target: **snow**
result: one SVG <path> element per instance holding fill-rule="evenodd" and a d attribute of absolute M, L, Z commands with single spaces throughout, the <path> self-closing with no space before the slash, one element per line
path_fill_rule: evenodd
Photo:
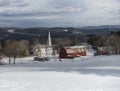
<path fill-rule="evenodd" d="M 80 58 L 70 59 L 62 59 L 62 61 L 60 61 L 56 58 L 51 58 L 51 61 L 41 62 L 33 62 L 33 57 L 22 58 L 18 58 L 16 64 L 6 65 L 0 65 L 0 91 L 120 91 L 120 56 L 118 55 L 114 56 L 114 55 L 110 56 L 89 56 Z M 7 61 L 9 59 L 3 59 Z"/>

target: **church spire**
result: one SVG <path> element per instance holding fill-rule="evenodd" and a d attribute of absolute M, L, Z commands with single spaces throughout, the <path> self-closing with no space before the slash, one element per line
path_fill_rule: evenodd
<path fill-rule="evenodd" d="M 51 35 L 49 30 L 48 37 L 48 45 L 51 46 L 52 46 L 51 39 Z"/>

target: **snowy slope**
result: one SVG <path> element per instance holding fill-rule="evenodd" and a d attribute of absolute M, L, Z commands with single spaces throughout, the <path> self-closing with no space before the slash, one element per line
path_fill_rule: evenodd
<path fill-rule="evenodd" d="M 30 61 L 33 59 L 31 58 L 25 58 L 21 59 L 21 63 L 20 60 L 16 65 L 1 65 L 0 68 L 0 91 L 120 91 L 120 57 L 119 55 L 117 56 L 101 56 L 91 57 L 81 58 L 77 58 L 73 60 L 72 59 L 66 60 L 65 59 L 61 62 L 56 59 L 51 59 L 51 61 L 47 62 L 37 62 Z"/>

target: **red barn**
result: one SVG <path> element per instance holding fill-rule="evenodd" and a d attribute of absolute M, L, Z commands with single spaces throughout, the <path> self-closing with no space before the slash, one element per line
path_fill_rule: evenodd
<path fill-rule="evenodd" d="M 73 58 L 81 56 L 86 56 L 86 47 L 84 46 L 72 46 L 74 47 L 70 46 L 72 47 L 62 47 L 59 52 L 59 58 Z"/>

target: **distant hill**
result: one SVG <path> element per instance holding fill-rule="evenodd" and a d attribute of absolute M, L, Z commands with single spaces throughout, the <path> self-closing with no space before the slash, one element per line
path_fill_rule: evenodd
<path fill-rule="evenodd" d="M 70 38 L 75 37 L 80 37 L 85 38 L 89 36 L 90 35 L 97 35 L 95 36 L 99 35 L 106 36 L 110 34 L 112 30 L 113 31 L 120 31 L 120 25 L 105 25 L 101 26 L 88 26 L 79 28 L 69 27 L 61 27 L 45 28 L 46 27 L 42 28 L 44 27 L 36 28 L 0 28 L 0 40 L 11 39 L 16 39 L 20 40 L 21 39 L 25 39 L 29 40 L 37 37 L 40 38 L 47 38 L 48 33 L 49 29 L 51 32 L 52 38 L 57 38 L 72 37 Z M 8 32 L 9 29 L 12 29 L 16 31 L 13 33 Z"/>
<path fill-rule="evenodd" d="M 105 30 L 116 31 L 120 30 L 120 25 L 103 25 L 99 26 L 91 26 L 81 27 L 84 29 L 91 29 L 89 30 L 94 29 L 98 29 Z"/>

